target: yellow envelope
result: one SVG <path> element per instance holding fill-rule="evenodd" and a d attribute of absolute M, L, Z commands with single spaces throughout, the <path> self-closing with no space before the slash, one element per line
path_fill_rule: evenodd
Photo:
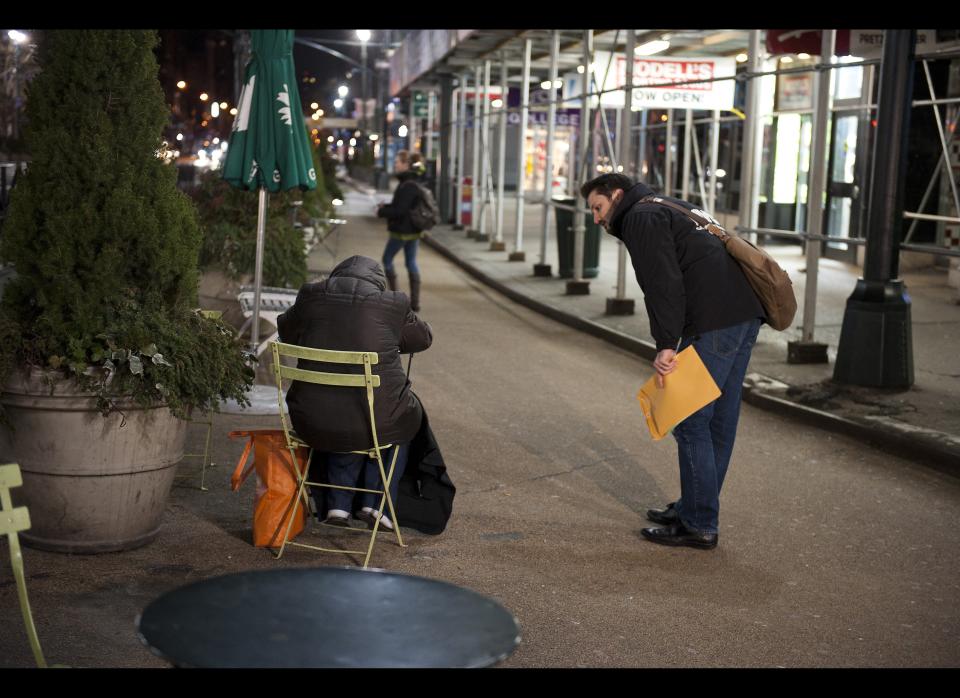
<path fill-rule="evenodd" d="M 693 346 L 691 345 L 676 355 L 677 365 L 676 370 L 664 377 L 664 389 L 656 386 L 657 373 L 641 387 L 637 395 L 653 440 L 661 440 L 679 423 L 695 412 L 719 397 L 721 392 Z"/>

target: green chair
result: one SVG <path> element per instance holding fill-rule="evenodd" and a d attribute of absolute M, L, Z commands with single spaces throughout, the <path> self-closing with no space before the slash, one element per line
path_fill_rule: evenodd
<path fill-rule="evenodd" d="M 213 411 L 204 413 L 203 418 L 188 418 L 188 421 L 192 423 L 206 424 L 206 433 L 205 446 L 202 453 L 187 453 L 183 454 L 183 458 L 202 458 L 201 475 L 201 482 L 199 488 L 202 492 L 210 489 L 205 487 L 205 471 L 207 467 L 214 467 L 215 463 L 210 458 L 210 448 L 213 424 Z"/>
<path fill-rule="evenodd" d="M 328 552 L 365 555 L 363 567 L 368 567 L 385 505 L 387 506 L 399 547 L 405 547 L 389 489 L 397 458 L 397 449 L 394 450 L 389 470 L 385 470 L 382 451 L 392 448 L 392 444 L 379 444 L 374 409 L 374 390 L 380 386 L 380 377 L 372 373 L 371 366 L 378 363 L 379 357 L 376 352 L 333 351 L 281 343 L 274 341 L 272 345 L 275 377 L 277 382 L 281 424 L 291 456 L 291 462 L 296 463 L 296 450 L 301 447 L 311 447 L 296 436 L 288 422 L 282 382 L 284 378 L 324 385 L 365 389 L 369 411 L 369 423 L 373 447 L 369 449 L 349 452 L 366 455 L 377 461 L 383 489 L 373 490 L 355 487 L 347 487 L 308 481 L 309 473 L 297 473 L 298 490 L 291 503 L 292 511 L 277 558 L 281 557 L 287 544 Z M 301 500 L 309 512 L 309 503 L 305 489 L 307 485 L 318 487 L 382 494 L 378 513 L 373 528 L 369 530 L 370 540 L 366 550 L 347 550 L 321 547 L 287 540 Z M 364 365 L 364 374 L 329 373 L 285 366 L 280 362 L 283 356 L 333 364 Z M 366 532 L 361 529 L 334 527 L 336 531 Z"/>
<path fill-rule="evenodd" d="M 215 463 L 210 458 L 210 451 L 213 423 L 213 411 L 208 411 L 201 417 L 196 418 L 190 417 L 187 421 L 206 425 L 206 436 L 204 449 L 202 453 L 184 453 L 183 458 L 202 458 L 201 473 L 201 481 L 199 489 L 202 491 L 209 491 L 205 486 L 205 471 L 207 467 L 214 467 Z M 221 318 L 223 314 L 222 311 L 206 310 L 201 310 L 200 313 L 207 318 L 217 320 Z"/>
<path fill-rule="evenodd" d="M 22 486 L 22 476 L 18 464 L 0 465 L 0 535 L 7 535 L 10 548 L 11 562 L 16 582 L 20 605 L 28 637 L 37 666 L 41 668 L 47 667 L 38 639 L 27 595 L 23 562 L 18 533 L 31 527 L 28 509 L 24 507 L 13 508 L 10 488 Z"/>

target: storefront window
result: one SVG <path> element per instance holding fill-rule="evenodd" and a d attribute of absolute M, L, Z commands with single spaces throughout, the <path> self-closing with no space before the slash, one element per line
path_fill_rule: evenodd
<path fill-rule="evenodd" d="M 800 145 L 800 134 L 801 118 L 799 114 L 784 114 L 778 117 L 773 192 L 773 202 L 780 204 L 792 204 L 796 202 Z"/>
<path fill-rule="evenodd" d="M 543 192 L 545 185 L 544 179 L 546 164 L 547 146 L 547 131 L 545 113 L 531 114 L 523 150 L 524 164 L 524 190 Z M 572 119 L 569 114 L 562 113 L 557 115 L 557 124 L 555 128 L 552 164 L 553 195 L 565 197 L 567 184 L 565 175 L 568 165 L 570 142 L 576 136 L 570 124 Z"/>
<path fill-rule="evenodd" d="M 799 202 L 803 204 L 807 204 L 808 194 L 810 163 L 810 157 L 812 149 L 812 119 L 808 114 L 801 117 L 800 145 L 799 152 L 800 158 L 799 162 L 798 181 L 797 189 L 798 193 L 797 197 Z"/>
<path fill-rule="evenodd" d="M 863 66 L 851 66 L 849 67 L 834 69 L 834 100 L 855 99 L 860 99 L 863 80 Z M 838 63 L 846 63 L 860 60 L 859 58 L 848 56 L 838 57 Z"/>

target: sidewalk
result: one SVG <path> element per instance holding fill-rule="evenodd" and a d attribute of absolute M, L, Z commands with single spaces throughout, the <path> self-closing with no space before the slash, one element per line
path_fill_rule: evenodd
<path fill-rule="evenodd" d="M 931 267 L 903 273 L 912 302 L 915 385 L 907 391 L 839 385 L 831 381 L 846 301 L 860 276 L 860 268 L 828 259 L 820 260 L 815 340 L 828 344 L 829 364 L 787 364 L 787 341 L 800 340 L 805 286 L 805 257 L 800 245 L 767 246 L 766 248 L 791 275 L 799 305 L 794 328 L 780 333 L 763 325 L 745 383 L 745 401 L 790 416 L 808 424 L 851 435 L 953 474 L 960 474 L 960 310 L 956 290 L 946 286 L 947 271 Z M 626 296 L 635 300 L 634 316 L 606 316 L 606 299 L 616 296 L 617 244 L 612 236 L 602 236 L 599 273 L 591 282 L 589 296 L 567 296 L 565 279 L 559 279 L 554 225 L 548 232 L 545 263 L 552 265 L 553 278 L 533 277 L 533 264 L 539 262 L 542 232 L 542 205 L 525 205 L 522 249 L 526 251 L 526 261 L 508 261 L 508 255 L 515 250 L 515 201 L 507 201 L 503 211 L 505 252 L 490 251 L 490 242 L 479 242 L 449 225 L 435 227 L 424 242 L 486 284 L 527 307 L 649 359 L 656 354 L 643 299 L 628 258 Z M 494 230 L 495 215 L 488 215 L 487 232 Z M 360 191 L 372 196 L 373 191 L 354 183 Z"/>
<path fill-rule="evenodd" d="M 960 569 L 953 530 L 941 522 L 960 518 L 960 480 L 882 451 L 745 406 L 736 467 L 724 488 L 723 539 L 716 550 L 669 549 L 643 541 L 644 511 L 677 495 L 675 444 L 645 437 L 633 394 L 650 372 L 648 361 L 505 300 L 428 248 L 419 257 L 424 276 L 423 316 L 435 329 L 433 347 L 412 362 L 412 386 L 423 398 L 457 493 L 449 526 L 439 537 L 404 529 L 405 549 L 388 540 L 378 541 L 373 564 L 386 570 L 446 581 L 495 599 L 514 614 L 520 625 L 522 642 L 502 667 L 955 667 L 960 665 Z M 356 557 L 291 548 L 280 560 L 251 542 L 255 477 L 233 492 L 230 479 L 246 442 L 228 437 L 230 430 L 277 429 L 276 394 L 264 377 L 257 409 L 215 413 L 211 451 L 215 467 L 206 469 L 203 492 L 198 458 L 181 461 L 157 540 L 136 550 L 96 555 L 67 555 L 23 547 L 30 602 L 43 650 L 50 663 L 79 667 L 163 668 L 170 664 L 149 652 L 136 634 L 136 617 L 159 595 L 191 583 L 239 571 L 363 564 Z M 335 252 L 316 247 L 307 259 L 311 278 L 328 275 L 335 264 L 356 253 L 379 259 L 386 238 L 383 222 L 370 214 L 376 198 L 350 190 L 337 213 L 348 220 Z M 5 541 L 0 543 L 0 669 L 33 666 Z M 220 298 L 238 314 L 234 290 L 224 280 L 208 279 L 205 308 Z M 203 451 L 207 429 L 199 422 L 188 427 L 185 453 Z M 563 283 L 545 279 L 559 297 Z M 315 529 L 302 540 L 324 540 Z M 508 266 L 530 272 L 530 262 Z M 474 256 L 484 246 L 470 241 Z"/>

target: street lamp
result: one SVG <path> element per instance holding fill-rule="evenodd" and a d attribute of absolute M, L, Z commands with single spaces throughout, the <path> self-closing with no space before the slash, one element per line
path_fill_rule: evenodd
<path fill-rule="evenodd" d="M 14 65 L 13 69 L 14 77 L 14 99 L 13 122 L 13 135 L 14 139 L 19 139 L 19 126 L 20 92 L 19 58 L 20 44 L 28 41 L 28 36 L 24 33 L 17 30 L 9 30 L 8 35 L 14 46 Z"/>
<path fill-rule="evenodd" d="M 367 43 L 371 37 L 371 31 L 365 29 L 357 30 L 356 34 L 361 43 L 362 86 L 361 95 L 361 104 L 360 127 L 360 131 L 366 131 L 366 111 L 367 89 Z"/>
<path fill-rule="evenodd" d="M 345 98 L 347 95 L 349 91 L 348 87 L 346 85 L 342 85 L 338 87 L 338 93 L 341 98 Z"/>
<path fill-rule="evenodd" d="M 340 109 L 342 107 L 343 103 L 343 99 L 339 98 L 337 98 L 334 102 L 334 106 L 336 109 Z"/>

